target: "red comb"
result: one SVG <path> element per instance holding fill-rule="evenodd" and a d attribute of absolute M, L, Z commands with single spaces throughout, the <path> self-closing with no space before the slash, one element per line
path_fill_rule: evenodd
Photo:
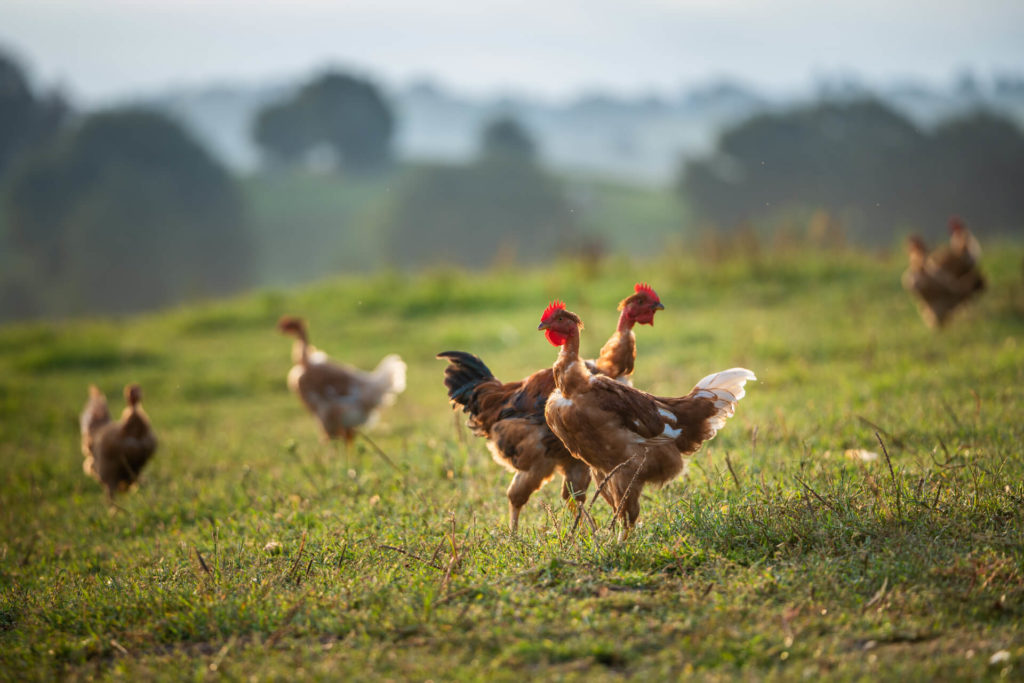
<path fill-rule="evenodd" d="M 949 220 L 949 228 L 950 232 L 956 232 L 965 228 L 964 224 L 961 218 L 956 215 L 952 215 Z"/>
<path fill-rule="evenodd" d="M 649 296 L 655 300 L 660 302 L 659 298 L 655 291 L 646 283 L 637 283 L 634 288 L 636 293 L 641 293 L 645 294 Z"/>
<path fill-rule="evenodd" d="M 566 307 L 565 303 L 556 299 L 546 308 L 541 318 L 541 322 L 545 322 L 552 315 L 559 310 L 564 310 Z"/>

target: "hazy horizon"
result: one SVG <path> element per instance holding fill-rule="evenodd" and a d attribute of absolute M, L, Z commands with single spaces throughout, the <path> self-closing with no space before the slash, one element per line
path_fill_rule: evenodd
<path fill-rule="evenodd" d="M 195 0 L 97 0 L 93 2 L 4 0 L 0 42 L 24 62 L 36 84 L 64 89 L 73 99 L 89 106 L 179 87 L 284 82 L 332 65 L 350 69 L 396 86 L 423 79 L 469 94 L 521 93 L 559 101 L 597 90 L 629 95 L 672 93 L 722 77 L 775 93 L 804 90 L 822 79 L 848 75 L 869 84 L 908 81 L 943 86 L 967 70 L 984 79 L 997 74 L 1020 74 L 1024 64 L 1024 3 L 1001 0 L 978 3 L 950 0 L 934 3 L 925 11 L 873 0 L 822 5 L 805 0 L 713 2 L 709 0 L 644 0 L 624 6 L 606 0 L 549 7 L 535 0 L 491 2 L 484 8 L 443 0 L 424 8 L 406 0 L 356 0 L 342 4 L 321 0 L 266 0 L 255 5 L 237 0 L 206 2 Z"/>

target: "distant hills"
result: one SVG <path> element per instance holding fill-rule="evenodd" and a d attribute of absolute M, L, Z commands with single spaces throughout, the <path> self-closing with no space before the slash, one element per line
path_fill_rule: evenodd
<path fill-rule="evenodd" d="M 869 87 L 853 79 L 825 80 L 806 92 L 789 96 L 769 96 L 753 88 L 727 80 L 714 81 L 676 94 L 629 98 L 598 92 L 558 105 L 524 95 L 483 98 L 458 94 L 438 84 L 424 81 L 386 90 L 399 122 L 396 144 L 400 159 L 461 160 L 473 155 L 481 126 L 498 115 L 514 115 L 536 138 L 545 163 L 554 169 L 592 174 L 645 185 L 671 183 L 682 158 L 697 156 L 711 149 L 720 130 L 760 111 L 785 108 L 819 99 L 842 99 L 875 96 L 924 127 L 979 108 L 997 111 L 1024 125 L 1024 77 L 1000 77 L 984 83 L 966 74 L 946 88 L 936 88 L 914 83 Z M 260 107 L 290 93 L 297 85 L 279 84 L 264 86 L 227 85 L 171 90 L 135 101 L 169 112 L 195 133 L 225 164 L 242 173 L 258 167 L 259 155 L 249 136 L 251 118 Z"/>

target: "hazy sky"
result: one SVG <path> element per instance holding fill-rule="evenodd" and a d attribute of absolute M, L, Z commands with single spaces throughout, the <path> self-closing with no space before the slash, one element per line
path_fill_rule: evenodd
<path fill-rule="evenodd" d="M 14 50 L 38 82 L 62 85 L 77 100 L 93 103 L 139 91 L 154 92 L 167 86 L 290 78 L 330 64 L 352 68 L 395 84 L 424 76 L 470 92 L 526 91 L 561 99 L 595 87 L 633 93 L 655 90 L 668 93 L 724 74 L 770 90 L 803 87 L 822 75 L 854 73 L 869 81 L 915 78 L 944 84 L 965 67 L 985 77 L 995 72 L 1024 72 L 1024 0 L 668 0 L 423 0 L 0 0 L 0 44 Z"/>

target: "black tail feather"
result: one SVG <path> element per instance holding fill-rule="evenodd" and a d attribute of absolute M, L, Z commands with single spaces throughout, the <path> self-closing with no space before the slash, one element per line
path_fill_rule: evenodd
<path fill-rule="evenodd" d="M 497 380 L 480 358 L 470 353 L 458 351 L 446 351 L 438 354 L 436 358 L 445 358 L 450 362 L 445 370 L 444 383 L 448 391 L 448 397 L 452 401 L 466 407 L 470 401 L 474 389 L 482 383 Z"/>

